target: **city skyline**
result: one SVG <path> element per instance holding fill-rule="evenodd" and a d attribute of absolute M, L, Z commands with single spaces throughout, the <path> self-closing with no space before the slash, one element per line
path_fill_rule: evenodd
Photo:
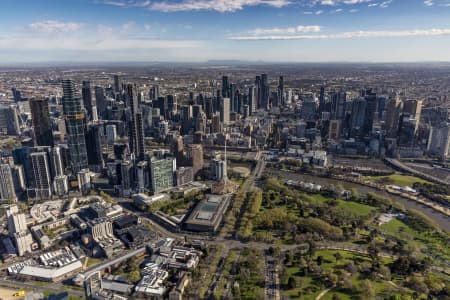
<path fill-rule="evenodd" d="M 446 50 L 450 45 L 450 1 L 416 0 L 412 1 L 390 0 L 307 0 L 303 1 L 285 0 L 183 0 L 173 1 L 85 0 L 66 2 L 46 0 L 42 1 L 8 1 L 1 2 L 0 58 L 2 64 L 56 62 L 134 62 L 138 61 L 159 62 L 202 62 L 210 60 L 230 60 L 282 62 L 395 62 L 450 61 L 450 54 Z M 21 14 L 11 14 L 15 11 Z"/>

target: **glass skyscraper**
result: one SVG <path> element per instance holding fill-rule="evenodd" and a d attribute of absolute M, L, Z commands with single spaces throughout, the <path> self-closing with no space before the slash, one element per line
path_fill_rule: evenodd
<path fill-rule="evenodd" d="M 88 167 L 88 160 L 86 146 L 85 136 L 86 118 L 80 97 L 75 92 L 74 84 L 72 80 L 62 80 L 63 96 L 62 102 L 63 106 L 63 111 L 66 124 L 66 128 L 68 136 L 68 142 L 71 160 L 72 169 L 75 174 L 80 170 Z"/>

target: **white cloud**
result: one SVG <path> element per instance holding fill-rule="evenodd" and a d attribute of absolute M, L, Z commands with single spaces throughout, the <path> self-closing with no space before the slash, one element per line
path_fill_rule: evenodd
<path fill-rule="evenodd" d="M 5 50 L 36 51 L 58 51 L 62 50 L 73 51 L 87 51 L 91 52 L 106 51 L 136 50 L 159 49 L 186 48 L 196 48 L 202 45 L 202 41 L 197 41 L 185 39 L 170 39 L 158 38 L 158 34 L 151 36 L 148 30 L 152 29 L 149 25 L 139 26 L 134 22 L 126 22 L 120 25 L 115 26 L 82 24 L 71 22 L 53 21 L 45 21 L 37 22 L 27 25 L 24 30 L 9 33 L 9 34 L 0 35 L 0 52 Z"/>
<path fill-rule="evenodd" d="M 445 36 L 450 35 L 450 29 L 422 29 L 418 30 L 380 31 L 360 31 L 346 32 L 334 34 L 327 34 L 315 35 L 311 34 L 307 35 L 276 35 L 254 36 L 233 36 L 228 39 L 235 40 L 246 40 L 250 41 L 255 40 L 301 40 L 324 39 L 341 39 L 364 38 L 391 37 L 402 37 L 425 36 Z"/>
<path fill-rule="evenodd" d="M 433 0 L 425 0 L 424 3 L 424 5 L 429 6 L 430 6 L 434 5 Z"/>
<path fill-rule="evenodd" d="M 32 31 L 49 33 L 60 32 L 76 31 L 82 27 L 82 23 L 70 22 L 65 22 L 54 20 L 43 20 L 45 21 L 41 21 L 29 24 L 28 27 Z"/>
<path fill-rule="evenodd" d="M 137 1 L 115 0 L 106 0 L 98 2 L 99 3 L 121 7 L 141 7 L 153 10 L 165 12 L 190 11 L 205 10 L 224 12 L 234 12 L 240 10 L 248 6 L 255 6 L 264 5 L 279 8 L 292 4 L 290 0 L 198 0 L 164 1 Z"/>
<path fill-rule="evenodd" d="M 321 28 L 320 26 L 314 25 L 310 25 L 306 26 L 302 25 L 300 25 L 295 27 L 277 28 L 273 28 L 263 29 L 259 28 L 249 31 L 249 34 L 256 36 L 265 35 L 274 35 L 289 34 L 310 33 L 315 33 L 320 32 Z"/>
<path fill-rule="evenodd" d="M 315 15 L 319 15 L 323 14 L 324 11 L 322 10 L 317 10 L 315 13 Z"/>

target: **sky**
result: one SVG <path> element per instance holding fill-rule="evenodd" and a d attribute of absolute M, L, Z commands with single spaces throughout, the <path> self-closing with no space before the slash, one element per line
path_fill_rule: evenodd
<path fill-rule="evenodd" d="M 204 62 L 210 60 L 233 60 L 279 62 L 403 62 L 450 61 L 450 0 L 0 0 L 0 63 L 81 62 Z"/>

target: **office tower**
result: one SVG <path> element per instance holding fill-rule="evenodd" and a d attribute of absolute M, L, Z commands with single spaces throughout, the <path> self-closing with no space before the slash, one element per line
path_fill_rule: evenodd
<path fill-rule="evenodd" d="M 318 111 L 320 117 L 323 114 L 321 113 L 325 111 L 325 88 L 322 86 L 320 89 L 319 102 L 319 104 Z"/>
<path fill-rule="evenodd" d="M 90 191 L 92 186 L 91 183 L 91 171 L 90 173 L 89 169 L 81 169 L 77 174 L 78 186 L 79 190 L 83 195 L 87 195 Z"/>
<path fill-rule="evenodd" d="M 407 100 L 403 102 L 403 113 L 409 114 L 410 116 L 419 121 L 420 121 L 421 114 L 422 110 L 423 100 Z"/>
<path fill-rule="evenodd" d="M 183 165 L 184 161 L 184 149 L 183 138 L 180 136 L 174 136 L 171 142 L 170 147 L 171 152 L 177 160 L 177 164 L 182 165 Z"/>
<path fill-rule="evenodd" d="M 15 148 L 12 150 L 12 154 L 14 162 L 15 165 L 19 165 L 23 166 L 24 173 L 25 177 L 26 185 L 29 186 L 33 184 L 34 178 L 31 162 L 30 158 L 31 148 L 29 147 L 23 146 L 25 147 L 19 147 Z"/>
<path fill-rule="evenodd" d="M 192 105 L 192 117 L 194 118 L 198 118 L 200 117 L 202 112 L 202 108 L 201 105 Z"/>
<path fill-rule="evenodd" d="M 17 113 L 16 107 L 12 105 L 7 106 L 3 105 L 0 104 L 0 134 L 5 135 L 13 135 L 11 136 L 19 135 L 20 131 L 18 114 Z"/>
<path fill-rule="evenodd" d="M 230 96 L 230 87 L 229 80 L 228 76 L 223 76 L 222 79 L 222 97 L 225 98 L 229 98 Z"/>
<path fill-rule="evenodd" d="M 181 167 L 176 170 L 176 185 L 179 186 L 192 182 L 194 179 L 193 168 L 191 167 Z"/>
<path fill-rule="evenodd" d="M 100 170 L 103 166 L 102 147 L 102 143 L 104 139 L 102 126 L 98 124 L 92 124 L 88 126 L 86 137 L 86 142 L 88 146 L 87 148 L 88 162 L 89 166 L 93 166 L 95 169 Z"/>
<path fill-rule="evenodd" d="M 386 114 L 385 125 L 386 137 L 391 138 L 397 138 L 399 127 L 400 118 L 400 114 L 402 109 L 402 103 L 400 99 L 396 96 L 394 97 L 390 97 L 386 105 Z"/>
<path fill-rule="evenodd" d="M 6 214 L 8 225 L 8 232 L 14 241 L 18 255 L 22 256 L 26 253 L 31 252 L 32 248 L 33 240 L 31 235 L 27 227 L 25 214 L 21 213 L 16 205 L 12 205 L 6 210 Z"/>
<path fill-rule="evenodd" d="M 35 152 L 30 154 L 33 171 L 34 177 L 34 183 L 33 187 L 36 197 L 40 199 L 46 199 L 50 198 L 52 193 L 51 190 L 51 181 L 52 183 L 51 176 L 50 167 L 48 159 L 48 153 L 43 151 L 41 152 Z"/>
<path fill-rule="evenodd" d="M 450 151 L 450 124 L 446 122 L 439 125 L 431 127 L 428 140 L 427 151 L 429 154 L 438 156 L 441 158 L 446 158 L 450 155 L 449 149 Z"/>
<path fill-rule="evenodd" d="M 284 76 L 280 76 L 279 79 L 278 90 L 277 88 L 278 104 L 281 106 L 285 106 L 284 89 Z"/>
<path fill-rule="evenodd" d="M 407 100 L 403 102 L 403 113 L 406 114 L 410 115 L 411 117 L 412 118 L 416 120 L 416 124 L 415 131 L 417 131 L 420 122 L 421 114 L 422 110 L 423 100 Z"/>
<path fill-rule="evenodd" d="M 237 112 L 238 110 L 237 99 L 237 95 L 238 91 L 236 89 L 236 84 L 232 83 L 229 85 L 229 89 L 230 107 L 230 111 L 233 112 Z"/>
<path fill-rule="evenodd" d="M 316 100 L 312 94 L 311 94 L 304 96 L 301 109 L 301 116 L 304 120 L 309 121 L 314 121 L 316 118 Z"/>
<path fill-rule="evenodd" d="M 76 95 L 73 80 L 62 80 L 63 92 L 63 97 L 62 101 L 63 107 L 63 111 L 66 122 L 66 127 L 68 138 L 68 142 L 70 154 L 72 170 L 75 174 L 82 169 L 87 168 L 88 164 L 85 136 L 86 118 L 84 114 L 80 97 Z"/>
<path fill-rule="evenodd" d="M 95 100 L 96 104 L 97 112 L 98 115 L 103 118 L 104 117 L 107 105 L 105 94 L 103 88 L 98 86 L 96 86 L 94 87 L 95 95 Z"/>
<path fill-rule="evenodd" d="M 26 190 L 26 184 L 23 166 L 21 165 L 13 165 L 11 168 L 12 177 L 16 195 L 20 197 Z"/>
<path fill-rule="evenodd" d="M 250 86 L 252 87 L 249 87 L 248 99 L 249 111 L 249 115 L 253 115 L 254 111 L 255 112 L 257 108 L 257 105 L 256 90 L 255 86 Z"/>
<path fill-rule="evenodd" d="M 366 104 L 367 104 L 365 99 L 361 97 L 352 101 L 351 106 L 352 110 L 351 108 L 350 132 L 350 136 L 353 137 L 360 136 L 364 134 L 364 128 L 366 112 Z"/>
<path fill-rule="evenodd" d="M 226 178 L 227 177 L 226 162 L 226 161 L 219 159 L 212 159 L 210 163 L 210 169 L 211 177 L 213 180 L 220 181 Z"/>
<path fill-rule="evenodd" d="M 263 74 L 261 75 L 261 79 L 260 86 L 261 84 L 260 90 L 261 96 L 260 105 L 261 103 L 261 108 L 266 109 L 270 108 L 269 107 L 270 88 L 268 82 L 268 76 L 267 74 Z"/>
<path fill-rule="evenodd" d="M 159 159 L 152 157 L 150 161 L 151 182 L 152 188 L 154 194 L 158 194 L 162 191 L 166 190 L 174 186 L 174 173 L 176 169 L 176 161 L 174 158 L 170 157 Z"/>
<path fill-rule="evenodd" d="M 94 104 L 93 102 L 91 88 L 90 81 L 82 81 L 82 98 L 84 106 L 90 119 L 92 119 L 93 115 L 93 108 Z"/>
<path fill-rule="evenodd" d="M 152 102 L 153 108 L 158 108 L 160 113 L 160 115 L 162 115 L 166 118 L 168 108 L 167 99 L 166 97 L 160 97 L 153 101 Z"/>
<path fill-rule="evenodd" d="M 134 185 L 134 173 L 133 164 L 131 161 L 127 160 L 122 160 L 118 166 L 118 182 L 121 186 L 121 195 L 124 196 L 129 196 Z"/>
<path fill-rule="evenodd" d="M 228 125 L 230 121 L 230 99 L 228 98 L 223 98 L 222 101 L 220 109 L 220 120 L 223 124 L 224 125 Z"/>
<path fill-rule="evenodd" d="M 117 134 L 116 125 L 112 124 L 108 124 L 107 126 L 106 124 L 106 142 L 109 144 L 114 144 L 117 138 Z"/>
<path fill-rule="evenodd" d="M 261 108 L 261 78 L 260 76 L 256 76 L 255 81 L 255 94 L 256 108 L 259 109 Z"/>
<path fill-rule="evenodd" d="M 364 100 L 365 98 L 366 103 L 366 107 L 364 121 L 363 135 L 367 135 L 372 132 L 372 127 L 375 119 L 378 115 L 378 100 L 376 94 L 369 89 L 365 93 Z"/>
<path fill-rule="evenodd" d="M 127 147 L 127 145 L 123 143 L 115 143 L 113 146 L 113 148 L 114 156 L 116 160 L 120 160 L 124 159 L 126 153 Z"/>
<path fill-rule="evenodd" d="M 346 92 L 341 90 L 342 91 L 331 93 L 330 97 L 331 107 L 331 119 L 344 120 L 345 116 L 346 106 Z"/>
<path fill-rule="evenodd" d="M 167 104 L 167 113 L 166 111 L 167 118 L 171 115 L 175 114 L 177 112 L 178 108 L 176 96 L 172 95 L 167 95 L 166 106 Z"/>
<path fill-rule="evenodd" d="M 62 157 L 61 148 L 60 146 L 56 146 L 51 149 L 51 161 L 52 175 L 53 173 L 55 177 L 56 176 L 64 175 L 64 165 Z"/>
<path fill-rule="evenodd" d="M 147 161 L 141 161 L 137 164 L 136 168 L 136 172 L 137 178 L 136 177 L 137 183 L 137 189 L 139 193 L 141 193 L 147 191 L 150 184 L 150 175 L 148 163 Z"/>
<path fill-rule="evenodd" d="M 330 120 L 329 125 L 328 137 L 329 139 L 337 141 L 340 137 L 341 127 L 341 120 Z"/>
<path fill-rule="evenodd" d="M 118 76 L 117 74 L 113 76 L 114 82 L 114 93 L 118 94 L 119 93 L 121 92 L 121 84 L 119 74 Z"/>
<path fill-rule="evenodd" d="M 160 87 L 159 85 L 156 85 L 152 86 L 149 92 L 149 96 L 150 100 L 155 100 L 159 98 L 160 96 Z"/>
<path fill-rule="evenodd" d="M 32 98 L 29 101 L 32 118 L 35 140 L 35 144 L 39 146 L 49 146 L 53 148 L 54 144 L 51 121 L 49 115 L 49 111 L 48 98 L 45 99 L 43 98 L 38 99 Z"/>
<path fill-rule="evenodd" d="M 54 194 L 58 196 L 58 197 L 62 197 L 68 193 L 68 180 L 67 175 L 59 175 L 54 178 L 53 186 L 54 190 Z"/>
<path fill-rule="evenodd" d="M 13 97 L 15 103 L 20 102 L 22 100 L 21 93 L 21 92 L 14 87 L 11 89 Z"/>
<path fill-rule="evenodd" d="M 398 145 L 404 147 L 410 147 L 414 146 L 416 139 L 416 135 L 417 121 L 414 117 L 407 114 L 403 114 L 401 118 L 399 129 L 398 140 Z"/>
<path fill-rule="evenodd" d="M 188 144 L 186 148 L 187 159 L 188 159 L 190 165 L 191 165 L 193 169 L 194 177 L 203 167 L 203 146 L 200 144 Z"/>
<path fill-rule="evenodd" d="M 214 114 L 212 118 L 211 129 L 211 133 L 217 133 L 221 132 L 221 124 L 220 119 L 221 119 L 219 114 Z"/>
<path fill-rule="evenodd" d="M 138 106 L 136 94 L 135 95 L 136 87 L 132 84 L 127 84 L 126 87 L 125 95 L 130 108 L 131 114 L 131 120 L 129 124 L 129 138 L 130 152 L 133 153 L 138 161 L 143 160 L 145 151 L 144 146 L 144 137 L 143 118 L 142 113 L 138 111 Z"/>
<path fill-rule="evenodd" d="M 9 203 L 16 202 L 17 200 L 12 173 L 11 168 L 8 164 L 0 164 L 0 201 L 4 203 Z"/>

